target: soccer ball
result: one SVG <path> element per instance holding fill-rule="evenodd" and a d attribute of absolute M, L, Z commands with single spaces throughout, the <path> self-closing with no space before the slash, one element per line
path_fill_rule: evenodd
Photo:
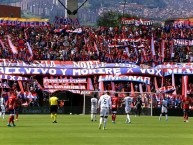
<path fill-rule="evenodd" d="M 72 115 L 72 113 L 69 114 Z"/>

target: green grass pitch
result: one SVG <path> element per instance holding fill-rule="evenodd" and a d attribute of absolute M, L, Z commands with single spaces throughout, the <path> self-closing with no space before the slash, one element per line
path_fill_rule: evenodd
<path fill-rule="evenodd" d="M 19 115 L 19 121 L 16 121 L 16 127 L 6 127 L 8 116 L 6 116 L 6 119 L 0 123 L 0 144 L 3 145 L 193 145 L 193 119 L 189 117 L 189 123 L 184 123 L 182 117 L 169 117 L 169 121 L 166 123 L 164 116 L 160 122 L 157 117 L 144 116 L 138 117 L 131 116 L 132 124 L 125 124 L 125 115 L 118 115 L 116 124 L 111 124 L 111 119 L 110 115 L 107 124 L 107 130 L 98 130 L 98 124 L 99 116 L 97 116 L 97 122 L 90 122 L 90 115 L 58 115 L 58 123 L 54 125 L 51 121 L 50 115 Z"/>

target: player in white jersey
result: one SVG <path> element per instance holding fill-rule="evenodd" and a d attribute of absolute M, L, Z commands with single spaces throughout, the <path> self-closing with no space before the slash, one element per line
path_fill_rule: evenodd
<path fill-rule="evenodd" d="M 112 105 L 111 100 L 111 98 L 108 94 L 108 92 L 105 92 L 105 94 L 101 96 L 98 102 L 98 108 L 100 108 L 100 117 L 99 128 L 100 130 L 103 122 L 104 122 L 103 128 L 105 131 L 106 127 L 107 119 L 109 114 L 109 110 L 110 110 Z"/>
<path fill-rule="evenodd" d="M 98 100 L 97 99 L 95 94 L 93 98 L 91 98 L 91 121 L 96 121 L 97 107 Z"/>
<path fill-rule="evenodd" d="M 161 120 L 162 115 L 165 115 L 166 119 L 167 122 L 168 119 L 168 113 L 167 115 L 168 111 L 168 108 L 167 110 L 168 106 L 168 103 L 167 98 L 164 97 L 164 99 L 162 101 L 161 113 L 160 114 L 159 120 Z"/>
<path fill-rule="evenodd" d="M 133 102 L 133 98 L 129 96 L 129 93 L 128 96 L 127 95 L 124 99 L 125 108 L 126 118 L 126 123 L 131 123 L 130 114 L 131 110 L 131 106 Z"/>
<path fill-rule="evenodd" d="M 5 119 L 5 111 L 6 113 L 5 108 L 5 101 L 3 97 L 1 95 L 0 100 L 0 117 L 2 117 L 2 119 Z"/>

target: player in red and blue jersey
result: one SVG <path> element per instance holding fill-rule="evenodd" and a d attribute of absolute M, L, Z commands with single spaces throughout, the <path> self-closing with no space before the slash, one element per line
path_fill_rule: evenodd
<path fill-rule="evenodd" d="M 184 118 L 184 122 L 189 122 L 188 119 L 189 105 L 190 107 L 191 101 L 191 100 L 189 96 L 187 96 L 187 97 L 183 99 L 182 106 L 183 104 L 182 108 L 183 106 Z"/>
<path fill-rule="evenodd" d="M 14 122 L 15 108 L 16 97 L 16 93 L 14 92 L 12 92 L 8 99 L 7 103 L 7 107 L 9 112 L 9 116 L 10 114 L 7 126 L 10 127 L 11 127 L 11 122 L 13 127 L 16 126 Z"/>
<path fill-rule="evenodd" d="M 115 123 L 116 118 L 117 110 L 119 106 L 119 102 L 118 95 L 117 92 L 114 97 L 111 98 L 112 102 L 112 123 Z"/>

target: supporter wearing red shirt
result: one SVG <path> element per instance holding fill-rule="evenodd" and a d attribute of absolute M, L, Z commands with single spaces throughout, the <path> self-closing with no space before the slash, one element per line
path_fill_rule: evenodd
<path fill-rule="evenodd" d="M 191 101 L 191 100 L 189 96 L 187 96 L 187 97 L 183 99 L 182 105 L 184 114 L 184 122 L 189 122 L 188 119 L 189 105 L 190 107 Z"/>
<path fill-rule="evenodd" d="M 19 51 L 22 51 L 25 47 L 25 43 L 23 39 L 19 39 L 18 41 L 18 45 Z"/>
<path fill-rule="evenodd" d="M 111 101 L 112 99 L 112 123 L 115 123 L 117 111 L 119 102 L 118 96 L 117 92 L 114 97 L 112 97 Z"/>
<path fill-rule="evenodd" d="M 9 98 L 8 97 L 7 106 L 8 110 L 10 115 L 7 126 L 10 127 L 11 127 L 11 122 L 13 127 L 14 126 L 15 126 L 14 122 L 15 108 L 16 94 L 15 92 L 12 92 Z"/>

